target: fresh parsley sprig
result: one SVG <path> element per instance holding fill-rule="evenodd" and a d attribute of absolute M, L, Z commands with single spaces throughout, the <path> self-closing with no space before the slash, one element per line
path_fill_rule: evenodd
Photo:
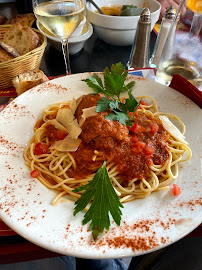
<path fill-rule="evenodd" d="M 125 67 L 120 62 L 115 65 L 114 63 L 111 67 L 110 71 L 108 67 L 106 67 L 103 73 L 104 79 L 104 85 L 101 78 L 96 74 L 94 74 L 90 77 L 84 80 L 88 85 L 89 87 L 94 89 L 95 92 L 104 94 L 106 96 L 114 97 L 115 95 L 118 99 L 119 97 L 121 92 L 129 91 L 134 86 L 135 82 L 133 81 L 126 84 L 125 83 L 128 73 L 129 72 L 125 71 Z"/>
<path fill-rule="evenodd" d="M 75 202 L 74 215 L 81 211 L 92 201 L 91 205 L 89 209 L 84 216 L 83 225 L 91 221 L 89 229 L 92 230 L 92 234 L 95 241 L 100 233 L 101 234 L 105 229 L 109 230 L 110 224 L 109 214 L 110 212 L 116 224 L 120 226 L 121 217 L 122 213 L 119 207 L 123 207 L 113 187 L 110 179 L 108 173 L 106 166 L 106 162 L 104 162 L 102 166 L 98 170 L 95 175 L 92 181 L 87 184 L 73 190 L 75 192 L 79 192 L 85 190 L 82 194 L 80 198 Z"/>
<path fill-rule="evenodd" d="M 103 73 L 104 79 L 104 85 L 101 79 L 97 74 L 93 74 L 92 77 L 88 77 L 88 78 L 84 80 L 88 85 L 89 87 L 94 88 L 95 92 L 100 93 L 106 95 L 102 99 L 98 101 L 96 109 L 97 113 L 98 112 L 106 111 L 110 109 L 111 111 L 105 118 L 115 121 L 119 121 L 121 123 L 126 125 L 131 126 L 132 124 L 130 117 L 129 112 L 133 112 L 133 120 L 134 118 L 135 112 L 139 104 L 138 102 L 132 94 L 132 89 L 135 84 L 135 81 L 132 81 L 126 84 L 125 82 L 127 77 L 128 73 L 120 62 L 115 65 L 113 64 L 110 71 L 109 68 L 105 68 Z M 123 92 L 128 92 L 128 97 L 123 103 L 120 99 L 120 94 Z"/>

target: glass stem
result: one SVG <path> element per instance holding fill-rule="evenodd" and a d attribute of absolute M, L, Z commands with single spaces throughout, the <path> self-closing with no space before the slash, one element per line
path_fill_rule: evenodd
<path fill-rule="evenodd" d="M 202 15 L 196 14 L 194 13 L 193 19 L 192 22 L 190 31 L 193 35 L 197 35 L 198 36 L 201 30 L 202 26 Z"/>
<path fill-rule="evenodd" d="M 66 74 L 71 74 L 70 62 L 69 57 L 68 42 L 68 40 L 66 39 L 62 39 L 61 42 L 62 46 L 62 50 L 64 58 L 66 70 Z"/>

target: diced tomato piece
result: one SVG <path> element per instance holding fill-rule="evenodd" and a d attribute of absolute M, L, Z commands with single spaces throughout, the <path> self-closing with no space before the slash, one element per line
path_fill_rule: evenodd
<path fill-rule="evenodd" d="M 137 154 L 140 153 L 144 152 L 143 151 L 143 147 L 144 148 L 146 144 L 143 142 L 136 140 L 138 141 L 133 144 L 132 145 L 132 151 Z M 133 137 L 135 141 L 137 138 L 137 137 Z"/>
<path fill-rule="evenodd" d="M 134 145 L 140 148 L 141 149 L 143 149 L 144 148 L 146 144 L 143 142 L 139 141 Z"/>
<path fill-rule="evenodd" d="M 67 132 L 66 132 L 63 130 L 58 130 L 55 135 L 55 136 L 57 140 L 62 140 L 67 136 Z"/>
<path fill-rule="evenodd" d="M 133 133 L 140 132 L 144 132 L 146 129 L 142 126 L 138 125 L 140 124 L 135 123 L 134 124 L 131 129 L 131 130 Z"/>
<path fill-rule="evenodd" d="M 131 141 L 134 143 L 138 142 L 138 138 L 135 136 L 133 137 L 132 137 Z"/>
<path fill-rule="evenodd" d="M 132 152 L 136 154 L 138 154 L 142 152 L 142 149 L 141 148 L 137 146 L 133 146 L 132 148 Z"/>
<path fill-rule="evenodd" d="M 138 108 L 135 112 L 135 115 L 137 118 L 138 114 Z"/>
<path fill-rule="evenodd" d="M 136 123 L 132 126 L 131 131 L 135 133 L 142 127 Z"/>
<path fill-rule="evenodd" d="M 39 173 L 37 169 L 34 170 L 29 174 L 34 178 L 39 175 Z"/>
<path fill-rule="evenodd" d="M 41 155 L 42 154 L 42 150 L 40 148 L 36 148 L 35 146 L 34 153 L 36 155 Z"/>
<path fill-rule="evenodd" d="M 143 150 L 146 155 L 148 155 L 152 156 L 154 152 L 154 150 L 153 146 L 148 146 L 150 145 L 146 146 L 145 146 Z"/>
<path fill-rule="evenodd" d="M 157 123 L 156 122 L 152 122 L 150 126 L 151 132 L 154 134 L 158 131 L 159 127 Z"/>
<path fill-rule="evenodd" d="M 180 187 L 178 185 L 174 184 L 173 185 L 173 194 L 174 196 L 178 196 L 181 192 Z"/>
<path fill-rule="evenodd" d="M 142 99 L 140 104 L 143 105 L 148 106 L 147 102 L 146 104 Z"/>
<path fill-rule="evenodd" d="M 137 118 L 138 114 L 138 109 L 134 112 L 136 113 L 130 112 L 129 113 L 130 119 L 132 120 L 135 115 Z"/>
<path fill-rule="evenodd" d="M 34 150 L 34 154 L 37 155 L 46 154 L 48 151 L 49 146 L 46 144 L 42 143 L 38 143 L 37 145 L 36 143 Z"/>

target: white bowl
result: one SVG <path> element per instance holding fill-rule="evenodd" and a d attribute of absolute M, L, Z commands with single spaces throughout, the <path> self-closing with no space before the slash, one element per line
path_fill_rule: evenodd
<path fill-rule="evenodd" d="M 79 52 L 83 47 L 86 40 L 90 38 L 93 33 L 93 28 L 91 24 L 86 19 L 86 22 L 84 26 L 82 26 L 87 28 L 87 32 L 84 33 L 84 34 L 73 36 L 71 35 L 68 40 L 68 44 L 69 52 L 70 55 L 73 55 Z M 46 36 L 48 41 L 51 45 L 53 47 L 57 50 L 59 51 L 63 51 L 62 50 L 60 39 L 54 36 L 49 35 L 46 31 L 44 33 L 44 30 L 38 20 L 37 20 L 36 24 L 41 33 L 45 35 Z"/>
<path fill-rule="evenodd" d="M 95 31 L 98 37 L 103 40 L 107 43 L 114 45 L 121 46 L 125 46 L 132 45 L 133 43 L 137 27 L 140 16 L 116 16 L 104 15 L 95 12 L 96 9 L 89 1 L 86 6 L 87 10 L 86 14 L 87 18 L 93 25 Z M 155 0 L 97 0 L 93 1 L 100 7 L 106 6 L 121 5 L 130 5 L 132 4 L 136 6 L 141 8 L 146 6 L 150 9 L 151 15 L 151 31 L 159 18 L 161 7 L 160 3 Z"/>

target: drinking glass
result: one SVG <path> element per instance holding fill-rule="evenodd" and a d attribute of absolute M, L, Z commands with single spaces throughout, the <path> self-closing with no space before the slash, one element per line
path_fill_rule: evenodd
<path fill-rule="evenodd" d="M 159 82 L 165 85 L 169 85 L 171 81 L 174 74 L 179 74 L 185 78 L 202 91 L 202 41 L 199 35 L 201 25 L 197 23 L 197 29 L 194 19 L 190 32 L 182 31 L 176 31 L 178 22 L 177 18 L 172 24 L 169 31 L 160 59 L 159 65 L 157 70 L 156 79 Z M 193 1 L 194 0 L 187 0 L 187 5 L 189 1 L 193 4 L 193 2 L 197 3 L 197 0 Z M 194 5 L 196 7 L 198 5 Z"/>
<path fill-rule="evenodd" d="M 60 39 L 65 63 L 66 71 L 67 74 L 71 74 L 68 46 L 68 40 L 69 36 L 73 33 L 83 19 L 85 15 L 85 0 L 70 0 L 66 1 L 62 0 L 55 0 L 51 1 L 43 0 L 33 0 L 33 10 L 36 17 L 41 24 L 49 31 L 54 35 Z"/>
<path fill-rule="evenodd" d="M 187 0 L 187 6 L 190 10 L 194 12 L 194 16 L 192 22 L 190 32 L 194 35 L 199 35 L 200 32 L 202 27 L 202 1 L 200 0 Z"/>

